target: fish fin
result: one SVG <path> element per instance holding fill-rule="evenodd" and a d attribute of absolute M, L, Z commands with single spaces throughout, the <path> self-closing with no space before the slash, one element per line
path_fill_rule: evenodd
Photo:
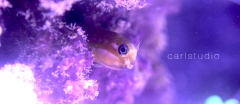
<path fill-rule="evenodd" d="M 138 50 L 140 46 L 140 41 L 136 47 L 135 47 L 137 51 L 138 51 Z"/>
<path fill-rule="evenodd" d="M 96 62 L 93 62 L 93 66 L 96 67 L 104 67 L 102 65 Z"/>

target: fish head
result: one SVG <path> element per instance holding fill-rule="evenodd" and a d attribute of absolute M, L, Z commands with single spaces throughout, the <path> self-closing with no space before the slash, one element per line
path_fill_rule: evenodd
<path fill-rule="evenodd" d="M 135 46 L 133 44 L 123 37 L 119 37 L 116 39 L 112 39 L 105 43 L 107 44 L 99 45 L 99 47 L 95 48 L 94 53 L 94 57 L 96 62 L 102 64 L 102 65 L 107 67 L 111 69 L 117 69 L 115 70 L 126 69 L 132 69 L 134 65 L 136 58 L 137 54 L 137 50 Z"/>

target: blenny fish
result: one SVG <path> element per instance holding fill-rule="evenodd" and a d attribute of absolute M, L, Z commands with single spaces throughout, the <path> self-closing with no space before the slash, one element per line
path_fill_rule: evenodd
<path fill-rule="evenodd" d="M 86 36 L 87 34 L 87 42 L 89 47 L 93 50 L 95 64 L 96 62 L 98 65 L 107 67 L 107 68 L 119 70 L 122 69 L 132 69 L 134 65 L 136 59 L 137 53 L 137 49 L 127 38 L 120 34 L 115 32 L 98 28 L 95 28 L 83 27 L 83 31 L 84 29 Z"/>

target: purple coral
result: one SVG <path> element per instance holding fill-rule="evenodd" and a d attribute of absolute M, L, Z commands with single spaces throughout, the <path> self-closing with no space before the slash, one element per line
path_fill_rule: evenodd
<path fill-rule="evenodd" d="M 149 10 L 157 10 L 158 5 L 152 8 L 153 2 L 147 2 L 151 4 L 146 6 L 146 2 L 141 0 L 107 0 L 95 1 L 65 0 L 34 0 L 30 2 L 22 0 L 14 1 L 10 1 L 13 8 L 3 12 L 2 19 L 4 22 L 3 28 L 7 29 L 3 33 L 3 48 L 12 47 L 5 50 L 12 53 L 10 59 L 16 61 L 29 65 L 33 65 L 34 76 L 36 80 L 35 85 L 35 91 L 38 97 L 38 100 L 44 103 L 58 104 L 70 104 L 74 103 L 93 104 L 128 104 L 139 103 L 140 99 L 149 93 L 144 88 L 150 89 L 154 87 L 161 90 L 152 101 L 156 103 L 162 102 L 163 96 L 167 96 L 171 101 L 171 83 L 166 70 L 158 62 L 156 56 L 161 52 L 165 42 L 164 33 L 157 33 L 157 29 L 162 29 L 164 21 L 165 14 L 158 13 L 155 15 L 155 11 L 150 12 Z M 128 38 L 135 44 L 141 43 L 138 53 L 138 58 L 135 67 L 131 70 L 123 70 L 117 71 L 102 67 L 96 67 L 92 66 L 94 61 L 92 51 L 87 47 L 86 36 L 80 25 L 85 25 L 96 26 L 121 33 Z M 152 25 L 156 21 L 146 21 L 142 18 L 154 19 L 159 18 L 153 16 L 159 16 L 163 18 L 157 20 L 162 23 Z M 155 85 L 147 81 L 156 79 L 160 84 Z M 162 41 L 157 44 L 151 40 Z M 151 54 L 146 53 L 148 49 L 152 51 Z M 155 48 L 148 48 L 153 44 Z M 146 27 L 151 30 L 142 30 Z M 148 14 L 144 16 L 141 12 Z M 149 38 L 149 41 L 143 40 Z M 161 75 L 160 78 L 156 76 Z M 12 42 L 14 44 L 8 44 Z M 153 73 L 155 71 L 157 75 Z"/>
<path fill-rule="evenodd" d="M 33 51 L 36 52 L 35 56 L 41 56 L 41 59 L 37 59 L 35 69 L 36 73 L 37 72 L 36 76 L 38 88 L 37 91 L 40 95 L 41 99 L 50 99 L 48 98 L 55 99 L 50 103 L 54 103 L 56 102 L 61 103 L 81 101 L 85 99 L 94 99 L 98 94 L 98 84 L 96 81 L 88 79 L 88 75 L 91 69 L 90 70 L 93 60 L 92 53 L 88 50 L 83 30 L 79 27 L 75 27 L 74 25 L 70 26 L 64 26 L 59 28 L 59 23 L 55 27 L 54 24 L 51 28 L 47 29 L 49 31 L 40 31 L 37 33 L 46 33 L 37 38 L 42 42 L 36 42 L 35 46 L 48 45 L 49 49 L 41 52 L 42 48 L 47 48 L 45 47 L 39 47 Z M 48 58 L 50 62 L 45 63 Z M 47 94 L 41 92 L 48 92 Z M 34 58 L 29 58 L 32 59 Z"/>

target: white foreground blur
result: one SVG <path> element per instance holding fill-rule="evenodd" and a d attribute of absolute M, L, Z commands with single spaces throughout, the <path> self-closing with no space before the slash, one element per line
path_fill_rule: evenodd
<path fill-rule="evenodd" d="M 34 91 L 34 85 L 35 79 L 34 79 L 32 71 L 30 67 L 22 64 L 14 64 L 10 65 L 6 65 L 0 69 L 0 104 L 37 104 L 38 102 L 37 96 Z"/>

